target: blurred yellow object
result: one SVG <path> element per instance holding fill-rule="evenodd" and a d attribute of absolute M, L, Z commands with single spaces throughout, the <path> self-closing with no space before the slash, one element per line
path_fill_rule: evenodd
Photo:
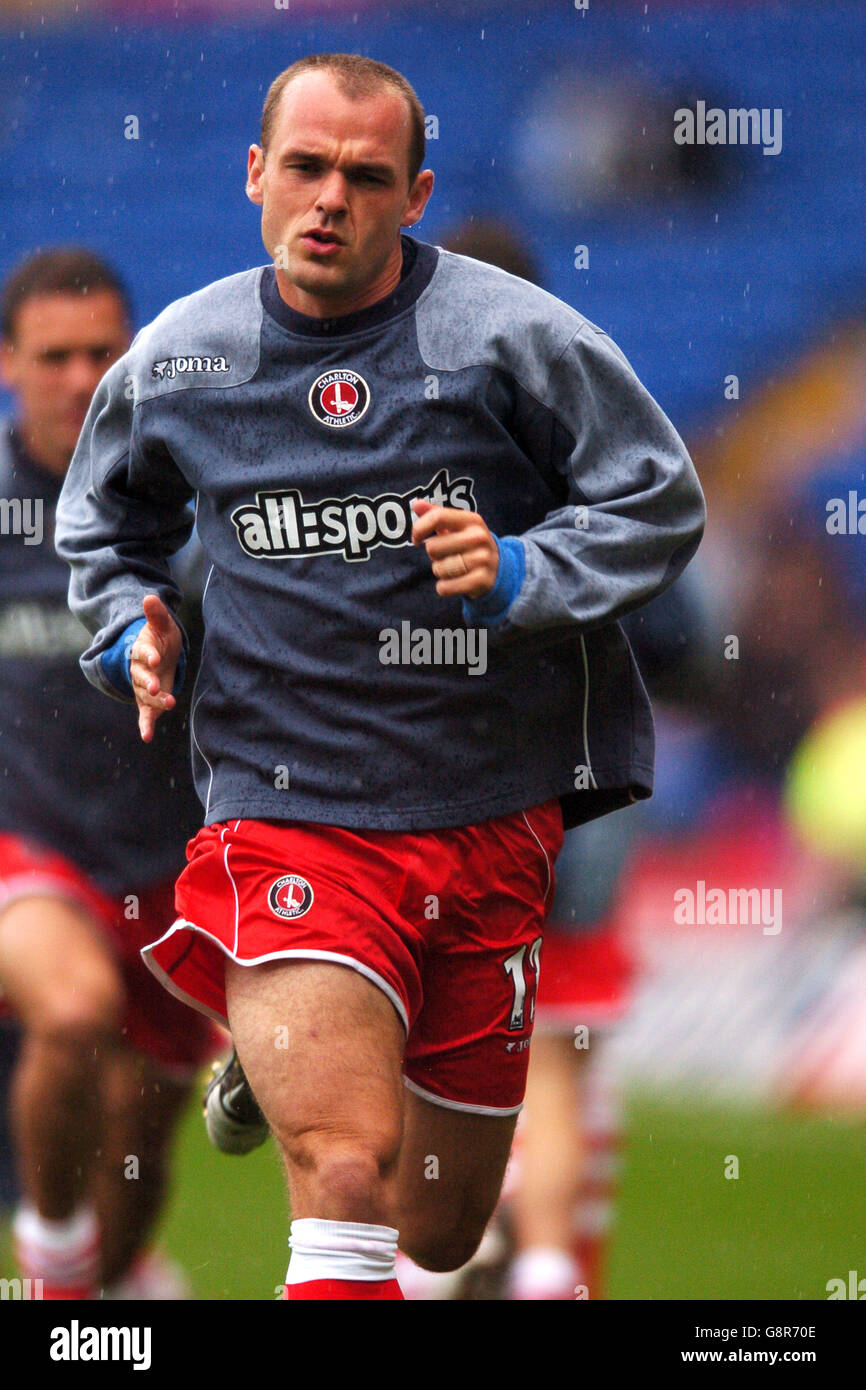
<path fill-rule="evenodd" d="M 790 763 L 785 790 L 785 804 L 790 823 L 809 847 L 821 854 L 853 866 L 866 874 L 866 702 L 866 698 L 847 702 L 819 718 L 799 745 Z"/>

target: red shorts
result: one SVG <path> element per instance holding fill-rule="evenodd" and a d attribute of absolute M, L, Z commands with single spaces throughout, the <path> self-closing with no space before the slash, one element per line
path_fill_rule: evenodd
<path fill-rule="evenodd" d="M 206 1020 L 193 1016 L 162 990 L 142 964 L 140 954 L 143 945 L 174 918 L 173 879 L 137 892 L 135 904 L 128 893 L 114 897 L 103 892 L 67 859 L 32 842 L 0 832 L 0 908 L 17 899 L 34 896 L 56 896 L 74 902 L 84 909 L 108 944 L 119 966 L 126 994 L 126 1011 L 123 1030 L 124 1041 L 167 1070 L 185 1077 L 195 1072 L 215 1051 L 215 1032 Z M 137 918 L 126 915 L 137 910 Z"/>
<path fill-rule="evenodd" d="M 544 968 L 540 984 L 536 1022 L 547 1030 L 571 1029 L 578 1023 L 597 1028 L 620 1021 L 630 1005 L 635 966 L 621 939 L 621 932 L 605 924 L 596 930 L 578 933 L 550 921 L 545 931 Z"/>
<path fill-rule="evenodd" d="M 169 990 L 221 1023 L 226 1019 L 224 967 L 227 956 L 244 965 L 289 958 L 332 960 L 360 972 L 388 996 L 408 1032 L 404 1066 L 406 1084 L 434 1103 L 484 1114 L 511 1114 L 520 1108 L 524 1092 L 542 928 L 552 898 L 554 865 L 563 837 L 560 805 L 557 801 L 472 826 L 420 833 L 351 830 L 325 825 L 241 820 L 205 827 L 187 849 L 188 864 L 175 889 L 178 920 L 143 956 Z"/>

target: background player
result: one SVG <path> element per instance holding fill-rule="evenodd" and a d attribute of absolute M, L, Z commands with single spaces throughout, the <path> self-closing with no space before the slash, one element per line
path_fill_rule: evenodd
<path fill-rule="evenodd" d="M 42 1279 L 45 1298 L 85 1297 L 128 1276 L 128 1296 L 177 1296 L 183 1285 L 152 1257 L 130 1268 L 148 1239 L 163 1198 L 168 1141 L 207 1042 L 205 1025 L 159 990 L 137 956 L 141 944 L 172 917 L 172 881 L 195 817 L 183 716 L 151 749 L 142 748 L 124 710 L 81 685 L 78 661 L 87 633 L 67 609 L 68 570 L 53 551 L 54 515 L 60 488 L 96 384 L 129 344 L 129 303 L 115 271 L 82 248 L 61 248 L 28 258 L 8 279 L 3 293 L 0 371 L 19 404 L 17 418 L 0 433 L 0 493 L 5 509 L 0 561 L 0 995 L 22 1024 L 23 1041 L 11 1088 L 11 1113 L 24 1199 L 14 1224 L 18 1260 L 25 1276 Z"/>
<path fill-rule="evenodd" d="M 433 186 L 423 162 L 423 112 L 400 74 L 350 55 L 320 55 L 282 74 L 266 100 L 261 147 L 251 149 L 248 193 L 263 208 L 263 238 L 276 266 L 232 277 L 167 310 L 104 382 L 85 429 L 61 505 L 60 545 L 74 567 L 72 600 L 98 634 L 83 663 L 95 684 L 122 689 L 109 668 L 144 600 L 147 625 L 132 647 L 129 677 L 146 739 L 171 696 L 183 636 L 168 612 L 177 597 L 160 563 L 182 537 L 182 506 L 197 491 L 199 532 L 215 575 L 206 597 L 208 639 L 194 726 L 207 819 L 177 890 L 179 921 L 148 954 L 172 989 L 231 1023 L 240 1058 L 286 1158 L 293 1214 L 290 1297 L 399 1297 L 392 1275 L 397 1236 L 433 1268 L 459 1265 L 478 1240 L 497 1196 L 525 1078 L 538 945 L 565 806 L 570 819 L 596 816 L 650 790 L 648 703 L 613 617 L 658 593 L 692 557 L 704 522 L 701 492 L 682 442 L 605 337 L 548 295 L 398 234 L 419 219 Z M 444 667 L 412 673 L 380 658 L 388 618 L 430 629 L 459 623 L 461 611 L 503 645 L 485 683 Z M 598 776 L 575 797 L 574 762 L 596 747 Z M 442 394 L 423 394 L 435 363 Z M 475 311 L 496 301 L 498 324 Z M 212 449 L 230 431 L 232 451 Z M 132 405 L 119 389 L 132 375 Z M 577 511 L 591 532 L 581 544 Z"/>

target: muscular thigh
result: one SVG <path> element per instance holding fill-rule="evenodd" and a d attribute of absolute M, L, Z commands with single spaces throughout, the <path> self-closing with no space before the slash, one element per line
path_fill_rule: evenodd
<path fill-rule="evenodd" d="M 248 967 L 226 962 L 226 995 L 232 1035 L 250 1084 L 274 1132 L 284 1140 L 311 1130 L 358 1138 L 387 1129 L 398 1134 L 402 1126 L 403 1087 L 400 1083 L 405 1032 L 393 1006 L 385 994 L 360 973 L 342 965 L 311 960 L 291 960 Z"/>

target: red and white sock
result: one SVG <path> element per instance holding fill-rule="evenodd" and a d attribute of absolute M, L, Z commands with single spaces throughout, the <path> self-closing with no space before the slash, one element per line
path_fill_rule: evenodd
<path fill-rule="evenodd" d="M 34 1208 L 25 1204 L 17 1210 L 13 1223 L 13 1235 L 16 1259 L 23 1276 L 33 1281 L 41 1281 L 41 1297 L 46 1300 L 84 1300 L 94 1298 L 98 1289 L 100 1253 L 99 1229 L 95 1212 L 89 1207 L 80 1208 L 68 1218 L 57 1220 L 44 1219 Z"/>
<path fill-rule="evenodd" d="M 395 1274 L 398 1232 L 395 1228 L 361 1223 L 303 1218 L 292 1221 L 289 1243 L 292 1252 L 286 1279 L 287 1300 L 314 1300 L 325 1301 L 348 1300 L 402 1300 L 403 1296 Z"/>

